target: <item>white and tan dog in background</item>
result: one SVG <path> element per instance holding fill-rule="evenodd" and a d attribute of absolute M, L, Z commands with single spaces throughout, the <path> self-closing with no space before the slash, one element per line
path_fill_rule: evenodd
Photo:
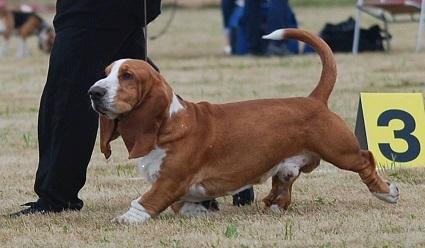
<path fill-rule="evenodd" d="M 139 163 L 140 170 L 151 184 L 151 188 L 139 198 L 132 202 L 129 210 L 124 214 L 115 218 L 115 222 L 129 224 L 139 224 L 160 213 L 170 206 L 177 213 L 194 215 L 207 212 L 198 202 L 234 193 L 255 184 L 262 183 L 272 176 L 272 188 L 268 196 L 262 201 L 273 210 L 286 210 L 291 202 L 291 187 L 301 172 L 310 172 L 316 168 L 322 159 L 331 163 L 341 169 L 358 173 L 363 182 L 376 197 L 390 203 L 396 203 L 399 199 L 399 192 L 395 183 L 387 183 L 377 174 L 374 157 L 370 151 L 362 150 L 353 134 L 341 118 L 328 109 L 327 102 L 336 81 L 336 64 L 331 50 L 318 36 L 296 29 L 277 30 L 264 38 L 273 39 L 295 39 L 305 42 L 315 48 L 322 60 L 323 69 L 319 83 L 309 96 L 280 99 L 266 99 L 220 104 L 211 104 L 206 102 L 194 103 L 179 99 L 163 77 L 144 61 L 127 59 L 116 61 L 106 69 L 107 77 L 95 83 L 89 91 L 93 107 L 100 115 L 100 132 L 101 150 L 107 158 L 111 155 L 110 142 L 121 136 L 129 153 L 129 158 L 140 158 Z"/>
<path fill-rule="evenodd" d="M 51 51 L 55 37 L 54 29 L 44 20 L 38 15 L 32 11 L 30 7 L 25 7 L 18 10 L 9 10 L 6 6 L 5 0 L 0 0 L 0 36 L 3 40 L 0 45 L 0 57 L 3 57 L 9 51 L 9 42 L 14 34 L 17 38 L 18 42 L 16 54 L 16 57 L 20 58 L 27 57 L 30 52 L 27 43 L 27 39 L 34 34 L 38 39 L 38 45 L 40 50 L 47 53 Z"/>

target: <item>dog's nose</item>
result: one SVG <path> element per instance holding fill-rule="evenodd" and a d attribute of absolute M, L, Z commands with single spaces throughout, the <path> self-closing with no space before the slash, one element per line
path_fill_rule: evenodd
<path fill-rule="evenodd" d="M 94 86 L 89 89 L 88 93 L 91 99 L 99 99 L 106 95 L 107 90 L 105 88 L 98 86 Z"/>

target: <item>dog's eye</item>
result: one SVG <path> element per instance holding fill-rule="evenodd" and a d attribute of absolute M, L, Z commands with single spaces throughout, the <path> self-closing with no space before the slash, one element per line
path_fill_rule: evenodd
<path fill-rule="evenodd" d="M 131 73 L 127 72 L 122 75 L 123 80 L 129 80 L 133 79 L 133 75 Z"/>

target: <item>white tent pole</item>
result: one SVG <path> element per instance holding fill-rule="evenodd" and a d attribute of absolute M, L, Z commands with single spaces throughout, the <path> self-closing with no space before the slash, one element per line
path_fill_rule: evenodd
<path fill-rule="evenodd" d="M 361 18 L 361 9 L 360 9 L 363 5 L 363 0 L 358 0 L 357 3 L 356 7 L 357 11 L 355 27 L 353 42 L 352 52 L 353 54 L 357 54 L 358 53 L 359 43 L 360 34 Z"/>
<path fill-rule="evenodd" d="M 421 3 L 421 11 L 419 23 L 419 28 L 417 36 L 417 41 L 416 52 L 420 52 L 422 47 L 423 41 L 424 32 L 425 18 L 425 0 L 422 0 Z"/>

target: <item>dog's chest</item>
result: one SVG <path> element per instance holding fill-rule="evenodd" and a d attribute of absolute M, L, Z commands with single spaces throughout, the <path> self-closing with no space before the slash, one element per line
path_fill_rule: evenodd
<path fill-rule="evenodd" d="M 158 178 L 160 169 L 163 162 L 163 160 L 166 156 L 166 152 L 165 150 L 158 147 L 156 147 L 156 148 L 146 155 L 139 160 L 138 165 L 139 171 L 144 178 L 150 183 L 153 183 Z"/>

